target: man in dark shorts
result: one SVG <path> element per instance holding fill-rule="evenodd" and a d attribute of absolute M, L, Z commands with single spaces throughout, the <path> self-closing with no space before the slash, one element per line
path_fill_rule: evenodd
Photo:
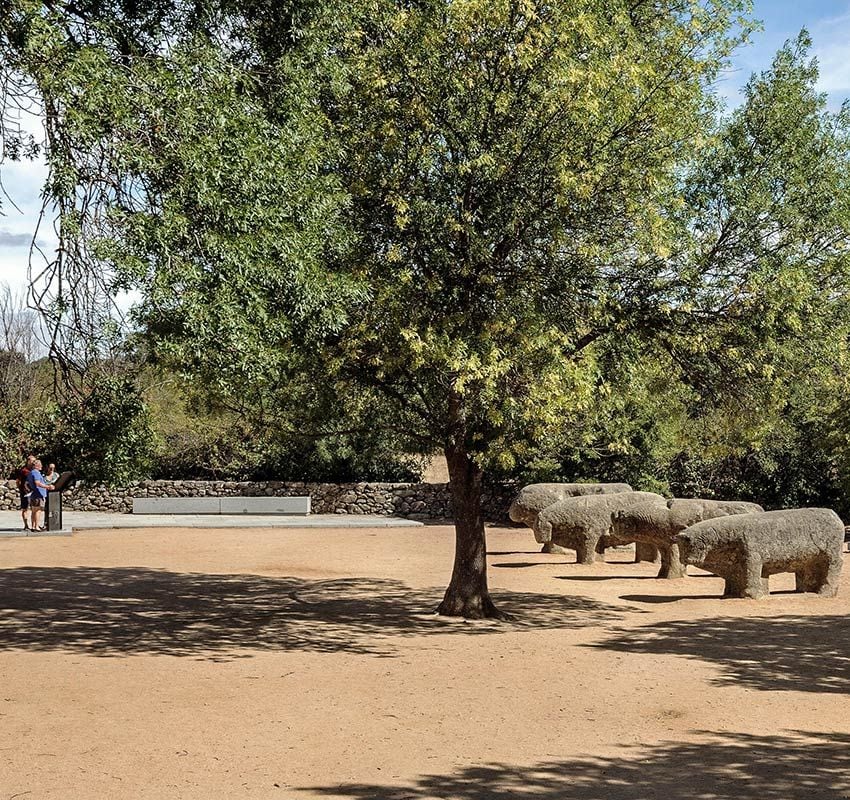
<path fill-rule="evenodd" d="M 31 469 L 27 478 L 27 484 L 30 491 L 29 504 L 31 512 L 31 530 L 36 531 L 43 531 L 46 529 L 39 522 L 39 515 L 44 507 L 47 493 L 52 487 L 45 483 L 41 470 L 43 463 L 39 460 L 35 460 L 32 465 Z"/>
<path fill-rule="evenodd" d="M 19 491 L 20 507 L 24 530 L 28 530 L 29 505 L 30 489 L 28 485 L 28 477 L 36 460 L 35 456 L 31 454 L 26 457 L 25 465 L 19 469 L 16 478 L 16 483 Z"/>

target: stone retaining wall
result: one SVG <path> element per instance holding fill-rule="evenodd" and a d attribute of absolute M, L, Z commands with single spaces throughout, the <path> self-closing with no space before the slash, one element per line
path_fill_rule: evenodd
<path fill-rule="evenodd" d="M 367 514 L 404 517 L 414 519 L 451 520 L 451 502 L 448 484 L 410 483 L 311 483 L 270 481 L 262 482 L 192 481 L 142 481 L 123 488 L 79 484 L 64 494 L 64 508 L 69 510 L 131 513 L 133 497 L 274 496 L 310 496 L 313 514 Z M 508 521 L 507 511 L 517 488 L 508 486 L 496 486 L 485 489 L 483 503 L 485 518 L 496 523 Z M 0 511 L 18 508 L 18 495 L 14 481 L 0 482 Z"/>

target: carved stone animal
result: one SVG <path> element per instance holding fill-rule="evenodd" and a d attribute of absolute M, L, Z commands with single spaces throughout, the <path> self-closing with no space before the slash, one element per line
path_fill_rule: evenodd
<path fill-rule="evenodd" d="M 509 510 L 509 516 L 512 521 L 523 524 L 530 528 L 534 528 L 539 512 L 548 506 L 565 498 L 579 496 L 627 492 L 632 491 L 632 487 L 624 483 L 538 483 L 528 485 L 522 488 L 514 500 Z M 543 545 L 543 552 L 564 552 L 560 547 L 548 542 Z"/>
<path fill-rule="evenodd" d="M 725 579 L 724 597 L 741 597 L 760 598 L 769 595 L 768 580 L 770 575 L 785 572 L 795 572 L 797 591 L 815 593 L 830 597 L 837 593 L 842 564 L 844 525 L 832 509 L 808 508 L 729 516 L 700 522 L 687 528 L 676 537 L 682 562 L 700 567 Z"/>
<path fill-rule="evenodd" d="M 675 498 L 662 505 L 654 502 L 643 503 L 619 512 L 614 521 L 612 530 L 615 537 L 624 542 L 635 542 L 637 547 L 648 545 L 657 547 L 662 558 L 657 578 L 680 578 L 686 575 L 686 566 L 680 559 L 676 536 L 690 526 L 701 521 L 731 515 L 763 512 L 763 508 L 758 504 L 739 501 L 722 501 L 702 499 L 685 499 Z"/>
<path fill-rule="evenodd" d="M 592 564 L 607 545 L 621 543 L 612 533 L 613 519 L 617 513 L 638 504 L 652 501 L 663 505 L 665 501 L 662 496 L 648 492 L 624 492 L 620 493 L 566 498 L 547 507 L 539 513 L 534 528 L 535 538 L 542 543 L 552 542 L 557 545 L 576 549 L 577 563 Z"/>
<path fill-rule="evenodd" d="M 625 483 L 539 483 L 528 485 L 522 488 L 514 500 L 510 508 L 509 513 L 511 520 L 532 527 L 540 511 L 552 504 L 568 497 L 629 492 L 633 491 L 631 486 Z"/>

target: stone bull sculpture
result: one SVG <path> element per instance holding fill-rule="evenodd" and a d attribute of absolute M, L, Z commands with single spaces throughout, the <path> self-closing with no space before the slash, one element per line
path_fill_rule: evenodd
<path fill-rule="evenodd" d="M 700 499 L 683 499 L 675 498 L 662 504 L 651 501 L 639 504 L 619 512 L 614 520 L 612 530 L 614 537 L 623 542 L 636 542 L 636 547 L 649 545 L 657 548 L 661 556 L 661 564 L 657 578 L 678 578 L 686 576 L 686 566 L 680 559 L 676 536 L 690 526 L 701 521 L 731 515 L 764 512 L 758 504 L 739 501 L 723 501 Z"/>
<path fill-rule="evenodd" d="M 561 500 L 570 497 L 628 492 L 632 492 L 632 487 L 624 483 L 536 483 L 523 487 L 514 500 L 509 510 L 509 516 L 512 521 L 523 524 L 533 529 L 540 511 Z M 563 552 L 562 548 L 547 541 L 543 546 L 543 553 Z"/>
<path fill-rule="evenodd" d="M 682 562 L 700 567 L 725 579 L 724 597 L 742 597 L 759 598 L 769 595 L 768 580 L 770 575 L 785 572 L 795 572 L 797 592 L 811 592 L 830 597 L 837 593 L 841 569 L 844 525 L 832 509 L 808 508 L 729 516 L 703 521 L 691 526 L 678 535 L 676 539 Z"/>
<path fill-rule="evenodd" d="M 543 509 L 538 515 L 534 527 L 535 539 L 544 544 L 551 542 L 560 546 L 575 549 L 578 563 L 590 564 L 596 560 L 597 554 L 605 551 L 603 547 L 620 542 L 612 534 L 613 519 L 617 513 L 641 503 L 652 502 L 663 505 L 665 501 L 662 496 L 648 492 L 623 492 L 611 494 L 571 497 L 557 502 Z"/>

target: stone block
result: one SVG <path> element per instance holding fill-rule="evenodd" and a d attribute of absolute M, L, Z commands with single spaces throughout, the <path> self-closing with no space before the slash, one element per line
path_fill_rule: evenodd
<path fill-rule="evenodd" d="M 181 497 L 177 498 L 168 497 L 133 498 L 133 514 L 220 514 L 220 498 L 208 497 Z"/>
<path fill-rule="evenodd" d="M 220 498 L 220 508 L 222 514 L 308 515 L 311 511 L 311 497 L 268 497 L 244 497 Z"/>

